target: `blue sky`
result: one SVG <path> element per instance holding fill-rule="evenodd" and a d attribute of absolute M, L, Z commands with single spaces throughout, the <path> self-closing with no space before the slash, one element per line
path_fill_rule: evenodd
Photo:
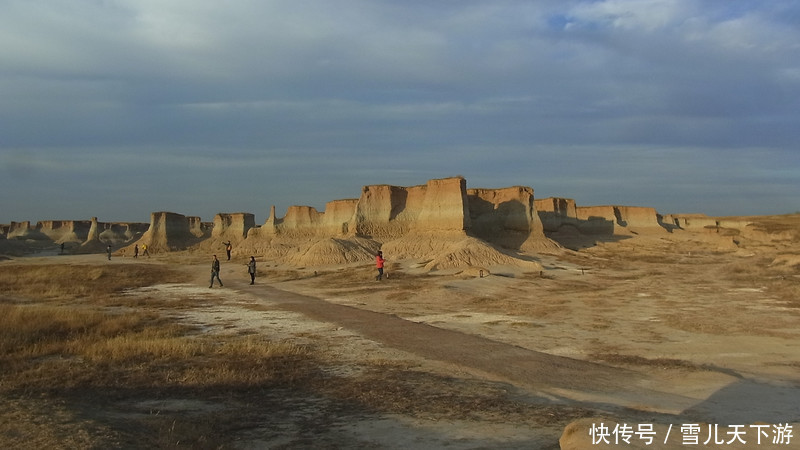
<path fill-rule="evenodd" d="M 573 197 L 579 205 L 617 204 L 654 207 L 661 213 L 700 212 L 715 215 L 792 213 L 800 210 L 800 8 L 798 1 L 682 0 L 531 1 L 247 0 L 0 0 L 0 222 L 98 218 L 104 221 L 149 221 L 150 212 L 166 210 L 211 220 L 217 212 L 251 212 L 263 223 L 272 204 L 281 217 L 289 205 L 310 205 L 322 209 L 328 200 L 359 197 L 361 186 L 371 184 L 418 185 L 435 178 L 463 175 L 470 187 L 533 186 L 536 197 Z"/>

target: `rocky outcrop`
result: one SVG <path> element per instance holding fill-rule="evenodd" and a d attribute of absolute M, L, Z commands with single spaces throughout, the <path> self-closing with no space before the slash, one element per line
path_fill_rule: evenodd
<path fill-rule="evenodd" d="M 430 270 L 450 269 L 454 266 L 471 264 L 490 253 L 489 263 L 512 265 L 520 261 L 493 246 L 507 247 L 515 251 L 554 249 L 558 246 L 546 238 L 534 205 L 533 189 L 526 187 L 516 187 L 497 189 L 466 189 L 466 179 L 459 177 L 429 180 L 426 184 L 408 187 L 385 185 L 364 185 L 358 199 L 337 200 L 327 203 L 324 213 L 308 206 L 291 206 L 283 218 L 276 217 L 274 206 L 264 226 L 250 230 L 238 249 L 244 253 L 272 256 L 294 264 L 310 265 L 326 263 L 371 262 L 377 249 L 382 247 L 395 258 L 414 258 L 429 261 Z M 540 266 L 526 262 L 525 267 L 533 270 Z"/>
<path fill-rule="evenodd" d="M 133 249 L 134 245 L 139 245 L 140 250 L 143 245 L 147 245 L 150 254 L 168 251 L 183 250 L 200 242 L 200 238 L 195 233 L 198 221 L 196 217 L 188 217 L 180 214 L 169 212 L 155 212 L 151 214 L 151 221 L 147 231 L 141 237 L 141 238 L 130 244 L 124 250 L 125 254 L 133 254 Z"/>
<path fill-rule="evenodd" d="M 238 242 L 245 238 L 249 230 L 255 227 L 255 218 L 253 214 L 249 213 L 220 213 L 215 215 L 211 236 L 212 238 Z M 189 225 L 189 232 L 193 234 L 196 229 L 195 223 L 197 218 L 187 218 Z"/>
<path fill-rule="evenodd" d="M 382 240 L 400 237 L 411 232 L 465 232 L 469 227 L 469 213 L 466 192 L 466 181 L 460 177 L 430 180 L 424 185 L 409 187 L 382 185 L 365 186 L 356 205 L 354 214 L 348 225 L 348 231 L 356 235 Z"/>
<path fill-rule="evenodd" d="M 113 246 L 122 245 L 130 241 L 143 235 L 150 226 L 144 223 L 98 223 L 99 236 L 99 240 Z"/>
<path fill-rule="evenodd" d="M 66 220 L 52 220 L 48 221 L 39 221 L 36 228 L 57 244 L 66 243 L 81 243 L 87 240 L 89 230 L 91 226 L 91 221 L 86 220 L 82 221 Z"/>
<path fill-rule="evenodd" d="M 326 205 L 320 228 L 325 235 L 332 236 L 343 235 L 341 236 L 351 235 L 351 225 L 360 199 L 343 199 L 328 202 Z"/>
<path fill-rule="evenodd" d="M 628 234 L 632 229 L 649 228 L 654 230 L 663 229 L 660 223 L 658 214 L 653 207 L 613 206 L 608 206 L 592 206 L 576 208 L 578 223 L 578 227 L 582 232 L 590 234 Z"/>
<path fill-rule="evenodd" d="M 196 216 L 188 216 L 187 220 L 189 224 L 189 230 L 192 235 L 199 238 L 207 237 L 210 233 L 213 227 L 213 223 L 202 222 L 201 218 Z"/>
<path fill-rule="evenodd" d="M 45 241 L 50 240 L 49 237 L 40 231 L 34 226 L 32 226 L 30 221 L 26 221 L 16 222 L 12 221 L 9 226 L 6 235 L 7 239 L 28 240 Z"/>
<path fill-rule="evenodd" d="M 533 202 L 543 226 L 544 231 L 548 232 L 553 231 L 557 231 L 564 225 L 577 226 L 578 222 L 577 215 L 576 203 L 573 199 L 549 197 L 544 199 L 537 199 Z"/>
<path fill-rule="evenodd" d="M 723 228 L 744 230 L 749 226 L 753 224 L 753 221 L 743 218 L 712 217 L 702 214 L 670 214 L 662 218 L 663 223 L 668 224 L 681 229 L 688 230 L 714 229 Z"/>
<path fill-rule="evenodd" d="M 529 187 L 517 186 L 501 189 L 471 189 L 467 191 L 469 203 L 469 212 L 471 225 L 469 234 L 509 249 L 529 251 L 540 251 L 558 247 L 544 236 L 544 228 L 536 209 L 533 189 Z"/>
<path fill-rule="evenodd" d="M 565 226 L 575 230 L 580 233 L 590 235 L 602 235 L 629 234 L 633 231 L 641 229 L 649 229 L 663 231 L 666 227 L 661 217 L 654 208 L 644 207 L 612 205 L 598 206 L 577 206 L 574 200 L 562 198 L 548 198 L 534 201 L 545 232 L 563 232 Z"/>

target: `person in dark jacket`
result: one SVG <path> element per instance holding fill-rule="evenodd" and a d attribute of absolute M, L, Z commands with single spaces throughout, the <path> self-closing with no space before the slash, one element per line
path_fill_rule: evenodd
<path fill-rule="evenodd" d="M 248 268 L 248 272 L 251 278 L 251 283 L 249 284 L 253 285 L 254 283 L 256 272 L 256 262 L 254 256 L 251 256 L 249 263 L 247 264 Z"/>
<path fill-rule="evenodd" d="M 219 282 L 220 287 L 223 287 L 223 284 L 219 276 L 220 268 L 220 263 L 216 255 L 213 255 L 212 263 L 211 268 L 211 282 L 209 288 L 213 287 L 215 277 Z"/>

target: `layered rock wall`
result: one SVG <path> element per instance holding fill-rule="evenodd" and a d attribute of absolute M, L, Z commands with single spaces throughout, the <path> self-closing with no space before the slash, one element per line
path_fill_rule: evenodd
<path fill-rule="evenodd" d="M 88 232 L 91 225 L 91 221 L 55 220 L 48 221 L 38 221 L 36 228 L 56 243 L 65 243 L 69 242 L 80 243 L 85 241 L 88 236 Z"/>
<path fill-rule="evenodd" d="M 535 206 L 545 231 L 557 231 L 562 225 L 570 225 L 577 226 L 578 221 L 577 216 L 576 202 L 572 199 L 549 197 L 551 198 L 539 199 L 534 201 Z"/>
<path fill-rule="evenodd" d="M 40 232 L 35 226 L 32 226 L 30 221 L 24 221 L 18 222 L 12 221 L 9 226 L 6 236 L 8 239 L 31 240 L 48 240 L 49 238 L 45 234 Z"/>
<path fill-rule="evenodd" d="M 239 241 L 243 239 L 247 236 L 248 230 L 255 227 L 255 216 L 250 213 L 220 213 L 215 215 L 211 236 L 213 238 L 234 241 Z M 197 235 L 199 218 L 191 217 L 186 219 L 189 227 L 189 233 L 195 236 Z"/>
<path fill-rule="evenodd" d="M 327 203 L 325 209 L 322 219 L 321 227 L 324 233 L 329 236 L 346 235 L 351 234 L 351 223 L 355 214 L 359 200 L 357 199 L 344 199 L 340 200 L 335 200 Z"/>
<path fill-rule="evenodd" d="M 470 216 L 466 188 L 466 182 L 465 178 L 455 178 L 437 179 L 428 181 L 423 192 L 422 200 L 413 229 L 420 231 L 466 231 L 470 226 Z M 413 202 L 409 210 L 415 211 Z"/>
<path fill-rule="evenodd" d="M 471 189 L 467 190 L 469 216 L 471 225 L 469 234 L 504 247 L 519 250 L 541 250 L 556 246 L 543 235 L 544 228 L 536 209 L 533 189 L 529 187 L 515 186 L 501 189 Z"/>
<path fill-rule="evenodd" d="M 147 244 L 149 253 L 155 253 L 167 251 L 182 250 L 198 242 L 198 238 L 191 232 L 195 226 L 195 220 L 180 214 L 169 212 L 155 212 L 151 214 L 151 221 L 148 229 L 136 243 L 140 247 Z M 132 251 L 133 245 L 129 245 L 125 252 L 129 253 Z"/>

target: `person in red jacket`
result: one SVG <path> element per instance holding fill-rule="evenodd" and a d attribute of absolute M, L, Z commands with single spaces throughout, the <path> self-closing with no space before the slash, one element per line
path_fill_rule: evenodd
<path fill-rule="evenodd" d="M 383 275 L 385 259 L 384 259 L 381 251 L 378 251 L 377 255 L 376 256 L 376 266 L 378 271 L 378 275 L 376 277 L 376 281 L 380 281 L 382 279 Z"/>

